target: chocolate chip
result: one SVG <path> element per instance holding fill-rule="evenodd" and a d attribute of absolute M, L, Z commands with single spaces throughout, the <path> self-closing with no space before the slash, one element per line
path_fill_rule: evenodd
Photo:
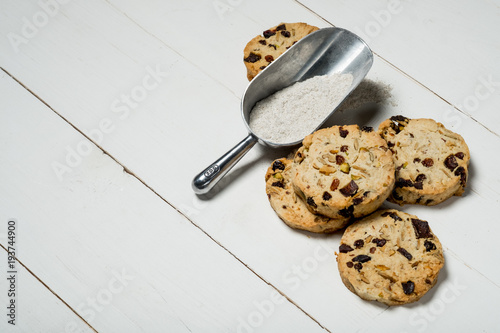
<path fill-rule="evenodd" d="M 403 197 L 398 194 L 396 190 L 394 190 L 391 195 L 393 199 L 400 201 L 404 200 L 403 199 Z"/>
<path fill-rule="evenodd" d="M 361 239 L 359 239 L 355 241 L 354 244 L 355 248 L 358 249 L 364 246 L 364 241 Z"/>
<path fill-rule="evenodd" d="M 266 40 L 259 40 L 259 43 L 263 45 L 266 45 L 267 44 Z"/>
<path fill-rule="evenodd" d="M 462 160 L 463 160 L 463 159 L 465 156 L 466 155 L 462 152 L 459 152 L 455 154 L 456 157 Z"/>
<path fill-rule="evenodd" d="M 359 271 L 363 268 L 363 265 L 362 264 L 358 262 L 359 263 L 354 264 L 354 268 Z"/>
<path fill-rule="evenodd" d="M 412 161 L 415 163 L 417 163 L 421 162 L 421 159 L 420 158 L 416 158 Z"/>
<path fill-rule="evenodd" d="M 338 187 L 340 183 L 339 179 L 335 178 L 334 180 L 333 178 L 331 185 L 330 184 L 330 189 L 331 191 L 335 191 Z"/>
<path fill-rule="evenodd" d="M 323 194 L 322 199 L 323 197 L 323 200 L 327 201 L 332 198 L 332 195 L 329 193 L 325 191 Z"/>
<path fill-rule="evenodd" d="M 265 69 L 266 67 L 267 66 L 262 66 L 258 68 L 262 70 Z"/>
<path fill-rule="evenodd" d="M 377 247 L 383 247 L 386 243 L 387 241 L 384 239 L 376 238 L 372 240 L 372 243 L 375 243 Z"/>
<path fill-rule="evenodd" d="M 283 209 L 287 209 L 287 206 L 285 205 L 282 206 Z"/>
<path fill-rule="evenodd" d="M 355 265 L 353 263 L 349 261 L 349 262 L 346 263 L 346 264 L 348 268 L 351 268 Z"/>
<path fill-rule="evenodd" d="M 344 209 L 339 210 L 339 215 L 340 215 L 347 218 L 353 217 L 354 206 L 352 205 L 348 207 L 347 207 Z"/>
<path fill-rule="evenodd" d="M 345 158 L 344 157 L 340 155 L 336 155 L 335 158 L 337 166 L 338 165 L 340 165 L 344 163 L 345 162 Z"/>
<path fill-rule="evenodd" d="M 460 176 L 460 182 L 461 186 L 465 186 L 466 184 L 467 179 L 467 175 L 464 167 L 461 166 L 457 168 L 454 173 L 456 177 L 457 176 Z"/>
<path fill-rule="evenodd" d="M 402 284 L 403 292 L 407 295 L 413 294 L 415 286 L 413 282 L 412 281 L 408 281 L 406 282 L 402 282 Z"/>
<path fill-rule="evenodd" d="M 428 252 L 429 252 L 433 250 L 436 250 L 436 245 L 430 241 L 426 240 L 425 239 L 424 245 L 427 253 Z"/>
<path fill-rule="evenodd" d="M 409 119 L 401 115 L 395 115 L 397 116 L 393 116 L 389 119 L 392 121 L 401 122 L 407 122 Z"/>
<path fill-rule="evenodd" d="M 412 181 L 409 179 L 398 178 L 395 183 L 395 187 L 401 187 L 399 188 L 406 187 L 412 187 L 414 186 Z"/>
<path fill-rule="evenodd" d="M 343 145 L 340 147 L 340 151 L 343 152 L 347 152 L 349 148 L 347 145 Z"/>
<path fill-rule="evenodd" d="M 277 46 L 273 44 L 269 44 L 268 47 L 270 47 L 274 48 L 275 51 L 277 48 Z"/>
<path fill-rule="evenodd" d="M 427 284 L 431 284 L 432 282 L 428 279 L 426 279 L 425 282 Z"/>
<path fill-rule="evenodd" d="M 429 227 L 428 222 L 413 218 L 411 219 L 415 232 L 417 238 L 429 238 L 433 237 Z"/>
<path fill-rule="evenodd" d="M 246 62 L 254 63 L 260 60 L 261 58 L 261 56 L 256 54 L 252 52 L 251 52 L 248 57 L 243 60 Z"/>
<path fill-rule="evenodd" d="M 361 131 L 367 132 L 371 132 L 373 131 L 373 127 L 367 126 L 362 126 L 361 129 Z"/>
<path fill-rule="evenodd" d="M 348 184 L 339 190 L 345 197 L 352 196 L 358 191 L 358 187 L 354 180 L 351 180 Z"/>
<path fill-rule="evenodd" d="M 362 203 L 364 199 L 363 197 L 357 197 L 359 198 L 354 198 L 353 201 L 353 205 L 358 205 Z"/>
<path fill-rule="evenodd" d="M 265 58 L 266 61 L 270 62 L 274 61 L 274 57 L 271 55 L 266 55 Z"/>
<path fill-rule="evenodd" d="M 369 195 L 370 191 L 367 191 L 363 193 L 363 196 L 366 197 Z"/>
<path fill-rule="evenodd" d="M 342 138 L 344 138 L 348 135 L 349 131 L 348 130 L 344 130 L 343 127 L 340 127 L 339 129 L 339 133 Z"/>
<path fill-rule="evenodd" d="M 273 182 L 272 185 L 273 186 L 283 188 L 285 188 L 285 186 L 283 182 L 281 181 L 275 181 L 277 182 Z"/>
<path fill-rule="evenodd" d="M 445 166 L 452 171 L 458 166 L 458 164 L 454 155 L 450 155 L 445 159 L 444 164 Z"/>
<path fill-rule="evenodd" d="M 386 217 L 389 216 L 395 220 L 393 221 L 402 221 L 402 219 L 397 213 L 393 212 L 388 211 L 390 212 L 385 212 L 381 214 L 382 217 Z"/>
<path fill-rule="evenodd" d="M 387 143 L 388 147 L 392 148 L 393 147 L 396 145 L 392 142 L 388 141 Z"/>
<path fill-rule="evenodd" d="M 285 31 L 281 31 L 281 35 L 287 38 L 288 38 L 292 35 L 291 34 L 289 31 L 283 30 Z"/>
<path fill-rule="evenodd" d="M 398 248 L 398 250 L 396 250 L 406 258 L 409 260 L 412 260 L 413 257 L 412 256 L 406 249 L 402 248 Z"/>
<path fill-rule="evenodd" d="M 426 175 L 424 174 L 419 174 L 416 178 L 416 182 L 423 182 L 423 180 L 427 179 Z"/>
<path fill-rule="evenodd" d="M 432 167 L 434 163 L 433 159 L 431 158 L 427 158 L 423 160 L 422 163 L 425 167 Z"/>
<path fill-rule="evenodd" d="M 422 190 L 423 188 L 423 183 L 421 182 L 416 182 L 413 184 L 416 189 L 418 189 Z"/>
<path fill-rule="evenodd" d="M 285 169 L 285 167 L 284 163 L 278 160 L 277 160 L 275 161 L 274 161 L 272 166 L 272 170 L 275 171 L 276 169 L 283 170 Z"/>
<path fill-rule="evenodd" d="M 310 197 L 306 199 L 307 203 L 308 204 L 313 207 L 316 208 L 317 208 L 317 206 L 312 197 Z"/>
<path fill-rule="evenodd" d="M 286 28 L 285 24 L 282 24 L 278 26 L 277 27 L 276 29 L 277 31 L 286 30 Z"/>
<path fill-rule="evenodd" d="M 367 262 L 371 260 L 371 257 L 367 255 L 359 255 L 355 257 L 351 260 L 354 262 L 358 262 L 363 263 Z"/>
<path fill-rule="evenodd" d="M 353 248 L 346 244 L 341 244 L 339 247 L 339 252 L 342 253 L 347 253 L 354 250 Z"/>
<path fill-rule="evenodd" d="M 266 39 L 276 34 L 276 31 L 272 30 L 267 30 L 263 32 L 263 35 Z"/>

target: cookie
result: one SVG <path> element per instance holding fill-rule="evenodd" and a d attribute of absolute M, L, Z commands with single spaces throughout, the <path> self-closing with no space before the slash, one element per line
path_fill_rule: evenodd
<path fill-rule="evenodd" d="M 359 218 L 376 210 L 392 192 L 395 180 L 395 168 L 391 152 L 388 148 L 386 142 L 370 127 L 364 127 L 360 129 L 358 125 L 347 126 L 335 126 L 317 131 L 303 139 L 303 146 L 299 148 L 294 157 L 294 173 L 292 179 L 294 190 L 306 203 L 307 208 L 313 213 L 336 219 L 352 217 Z"/>
<path fill-rule="evenodd" d="M 380 123 L 379 132 L 387 142 L 389 147 L 392 151 L 396 167 L 396 179 L 395 188 L 388 200 L 401 205 L 409 204 L 436 205 L 455 195 L 462 195 L 466 186 L 468 175 L 468 166 L 470 159 L 470 154 L 467 145 L 461 136 L 445 128 L 442 124 L 430 119 L 411 119 L 401 116 L 395 116 Z"/>
<path fill-rule="evenodd" d="M 348 289 L 363 299 L 368 300 L 374 300 L 389 305 L 401 305 L 417 301 L 436 284 L 439 272 L 444 264 L 442 246 L 438 239 L 432 232 L 427 222 L 419 219 L 415 216 L 395 210 L 380 210 L 348 227 L 342 237 L 337 258 L 339 271 L 343 282 Z"/>
<path fill-rule="evenodd" d="M 308 209 L 302 199 L 295 194 L 293 188 L 291 181 L 293 163 L 290 159 L 282 158 L 274 161 L 268 169 L 265 176 L 266 182 L 266 191 L 271 205 L 276 213 L 286 224 L 292 228 L 318 233 L 330 233 L 342 228 L 348 223 L 349 218 L 332 219 L 319 215 L 312 214 Z"/>
<path fill-rule="evenodd" d="M 262 35 L 257 36 L 250 41 L 246 46 L 244 50 L 244 63 L 247 69 L 247 78 L 250 81 L 263 69 L 282 54 L 297 41 L 314 31 L 318 30 L 320 28 L 304 23 L 282 23 L 263 32 Z"/>

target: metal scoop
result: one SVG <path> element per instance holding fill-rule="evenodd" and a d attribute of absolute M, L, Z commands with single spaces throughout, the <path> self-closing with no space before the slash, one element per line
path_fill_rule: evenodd
<path fill-rule="evenodd" d="M 250 112 L 257 102 L 284 88 L 288 87 L 296 82 L 303 81 L 318 75 L 327 75 L 336 73 L 343 74 L 350 73 L 353 77 L 353 82 L 344 99 L 352 92 L 364 78 L 372 66 L 373 60 L 373 54 L 365 42 L 355 34 L 345 29 L 331 27 L 318 30 L 304 37 L 269 65 L 250 82 L 246 89 L 241 102 L 241 110 L 243 119 L 249 133 L 246 138 L 200 173 L 193 179 L 192 186 L 195 193 L 200 194 L 208 193 L 251 148 L 258 142 L 263 145 L 275 148 L 295 146 L 303 140 L 280 144 L 267 141 L 256 135 L 249 126 Z M 335 112 L 336 108 L 315 128 L 318 129 Z"/>

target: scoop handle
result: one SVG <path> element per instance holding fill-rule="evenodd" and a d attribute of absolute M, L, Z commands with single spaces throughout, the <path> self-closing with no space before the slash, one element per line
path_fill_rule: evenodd
<path fill-rule="evenodd" d="M 205 194 L 209 192 L 230 170 L 234 166 L 255 144 L 258 140 L 254 135 L 250 134 L 230 150 L 200 173 L 192 180 L 192 188 L 196 194 Z"/>

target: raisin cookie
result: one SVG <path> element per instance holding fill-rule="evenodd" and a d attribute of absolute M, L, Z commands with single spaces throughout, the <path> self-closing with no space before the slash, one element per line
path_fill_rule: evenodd
<path fill-rule="evenodd" d="M 442 246 L 438 239 L 432 232 L 427 222 L 419 219 L 415 216 L 395 210 L 380 210 L 348 227 L 343 235 L 337 256 L 338 267 L 343 282 L 348 289 L 363 299 L 368 300 L 375 300 L 390 305 L 401 305 L 417 301 L 435 285 L 440 270 L 444 264 Z"/>
<path fill-rule="evenodd" d="M 430 119 L 411 119 L 401 116 L 394 116 L 379 125 L 379 134 L 387 141 L 389 148 L 393 151 L 393 155 L 396 166 L 396 179 L 395 188 L 388 200 L 401 205 L 408 204 L 436 205 L 455 195 L 462 195 L 467 182 L 470 154 L 467 145 L 461 136 L 445 128 L 442 124 Z"/>
<path fill-rule="evenodd" d="M 244 63 L 247 69 L 247 78 L 250 81 L 263 69 L 270 63 L 276 59 L 297 41 L 314 31 L 318 30 L 320 28 L 303 23 L 282 23 L 265 31 L 264 31 L 262 35 L 257 36 L 250 41 L 246 46 L 244 50 Z"/>
<path fill-rule="evenodd" d="M 335 126 L 317 131 L 303 139 L 303 146 L 299 148 L 294 157 L 294 171 L 292 179 L 294 190 L 306 203 L 306 205 L 312 213 L 326 216 L 334 219 L 361 217 L 375 211 L 383 203 L 393 190 L 395 179 L 395 166 L 386 142 L 370 127 L 359 128 L 356 124 L 346 126 Z"/>
<path fill-rule="evenodd" d="M 292 228 L 304 230 L 317 233 L 330 233 L 342 228 L 348 223 L 349 218 L 332 219 L 319 215 L 312 214 L 308 209 L 302 199 L 297 196 L 294 192 L 291 180 L 293 163 L 290 159 L 282 158 L 274 161 L 267 171 L 265 176 L 266 182 L 266 190 L 271 206 L 277 214 L 286 224 Z"/>

